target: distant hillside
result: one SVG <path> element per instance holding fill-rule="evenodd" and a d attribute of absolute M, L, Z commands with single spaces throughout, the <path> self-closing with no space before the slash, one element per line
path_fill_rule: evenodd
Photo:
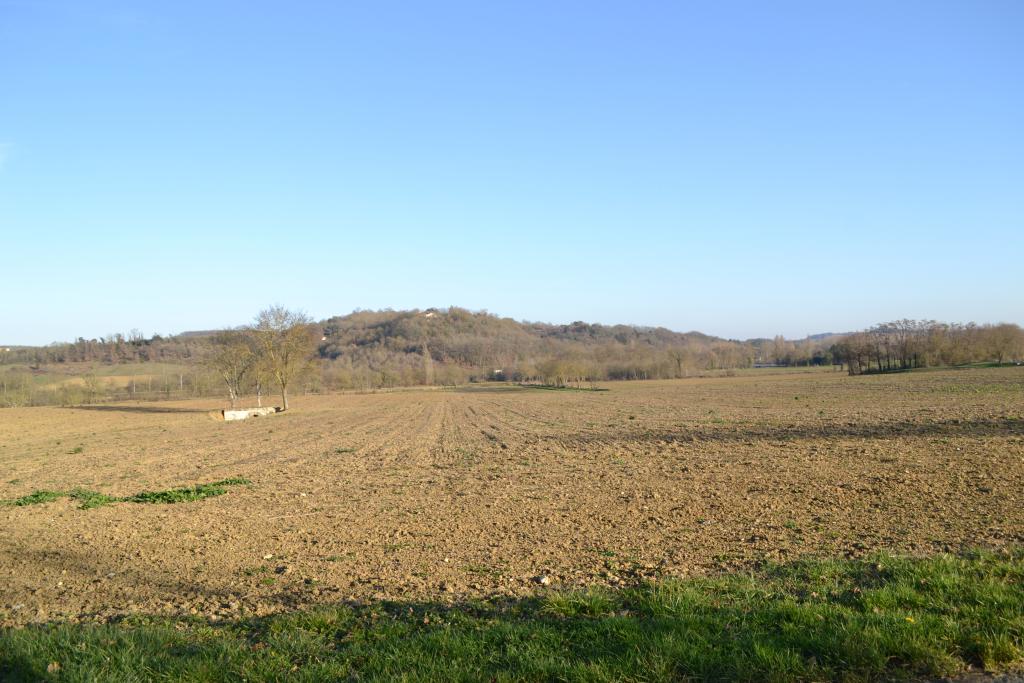
<path fill-rule="evenodd" d="M 809 341 L 763 340 L 740 342 L 694 332 L 681 333 L 658 327 L 592 324 L 579 321 L 562 325 L 520 321 L 454 307 L 448 309 L 360 311 L 319 322 L 323 339 L 318 349 L 319 361 L 304 381 L 306 390 L 391 387 L 417 385 L 448 385 L 487 380 L 534 381 L 557 384 L 603 380 L 687 377 L 704 371 L 749 367 L 763 363 L 789 365 L 824 364 L 831 360 L 821 344 Z M 134 330 L 129 336 L 117 334 L 42 347 L 16 347 L 0 352 L 0 371 L 6 404 L 31 404 L 119 398 L 215 395 L 223 381 L 202 362 L 211 353 L 214 331 L 189 331 L 177 335 L 144 337 Z M 65 381 L 68 376 L 80 376 L 85 395 Z M 123 366 L 132 370 L 110 372 L 99 366 Z"/>
<path fill-rule="evenodd" d="M 363 366 L 387 375 L 389 366 L 398 368 L 423 363 L 424 359 L 441 365 L 461 367 L 460 377 L 503 374 L 513 378 L 538 371 L 535 365 L 549 359 L 589 365 L 591 375 L 602 377 L 662 376 L 666 372 L 662 367 L 674 366 L 673 375 L 690 370 L 742 367 L 766 360 L 798 364 L 815 362 L 813 353 L 794 354 L 795 349 L 809 350 L 808 340 L 797 342 L 776 339 L 728 340 L 694 331 L 683 333 L 660 327 L 592 324 L 580 321 L 564 324 L 530 322 L 454 307 L 448 309 L 359 311 L 321 321 L 324 339 L 318 352 L 329 365 Z M 99 362 L 110 364 L 160 361 L 191 362 L 204 356 L 215 330 L 193 330 L 170 336 L 112 335 L 98 339 L 84 339 L 38 347 L 12 347 L 0 353 L 0 365 Z"/>
<path fill-rule="evenodd" d="M 470 363 L 479 361 L 481 353 L 488 355 L 507 353 L 518 355 L 551 350 L 552 346 L 564 342 L 588 346 L 611 345 L 658 348 L 720 342 L 724 340 L 699 333 L 679 333 L 663 328 L 591 324 L 579 321 L 562 325 L 517 321 L 483 312 L 474 312 L 455 307 L 447 309 L 436 309 L 405 311 L 358 311 L 348 315 L 330 318 L 323 323 L 326 340 L 322 347 L 324 357 L 335 358 L 354 348 L 376 346 L 404 352 L 420 352 L 427 346 L 436 360 L 455 360 Z"/>
<path fill-rule="evenodd" d="M 315 323 L 321 338 L 316 360 L 301 381 L 303 391 L 456 384 L 481 381 L 540 382 L 551 385 L 625 379 L 668 379 L 733 368 L 843 364 L 850 373 L 898 371 L 922 367 L 990 362 L 1020 362 L 1024 356 L 1024 332 L 1015 324 L 978 325 L 905 320 L 882 323 L 862 332 L 844 335 L 821 333 L 800 340 L 774 339 L 729 340 L 696 332 L 681 333 L 658 327 L 580 323 L 559 324 L 520 321 L 454 307 L 448 309 L 361 311 Z M 221 394 L 225 380 L 204 361 L 214 349 L 214 331 L 191 331 L 176 335 L 145 338 L 135 330 L 128 336 L 120 334 L 40 347 L 0 347 L 0 406 L 80 403 L 113 400 L 208 396 Z"/>
<path fill-rule="evenodd" d="M 217 333 L 220 330 L 191 330 L 182 332 L 173 336 L 181 338 L 186 338 L 207 337 Z"/>
<path fill-rule="evenodd" d="M 360 311 L 326 320 L 321 354 L 339 383 L 358 385 L 380 381 L 386 384 L 425 384 L 487 379 L 526 380 L 540 378 L 564 382 L 567 378 L 614 379 L 686 376 L 698 370 L 752 366 L 761 353 L 759 345 L 727 340 L 695 332 L 681 333 L 658 327 L 611 326 L 581 322 L 560 325 L 519 321 L 490 314 L 456 308 L 403 311 Z"/>
<path fill-rule="evenodd" d="M 817 341 L 832 340 L 841 338 L 851 333 L 840 333 L 826 332 L 822 333 L 812 334 L 807 337 L 808 340 Z"/>

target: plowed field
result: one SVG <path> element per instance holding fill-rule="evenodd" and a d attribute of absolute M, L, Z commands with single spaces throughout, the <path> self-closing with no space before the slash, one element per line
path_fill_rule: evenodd
<path fill-rule="evenodd" d="M 926 554 L 969 547 L 1004 547 L 1024 544 L 1024 367 L 853 377 L 840 373 L 750 374 L 738 377 L 606 384 L 607 392 L 495 387 L 296 397 L 289 413 L 230 424 L 211 418 L 216 401 L 0 410 L 0 498 L 12 500 L 38 490 L 68 491 L 80 487 L 117 496 L 243 477 L 251 481 L 214 498 L 170 504 L 119 502 L 86 510 L 69 497 L 33 505 L 0 507 L 0 623 L 109 618 L 130 613 L 199 614 L 218 619 L 277 611 L 311 603 L 386 598 L 447 600 L 527 593 L 560 586 L 628 583 L 650 576 L 710 573 L 805 555 L 856 556 L 880 549 Z"/>

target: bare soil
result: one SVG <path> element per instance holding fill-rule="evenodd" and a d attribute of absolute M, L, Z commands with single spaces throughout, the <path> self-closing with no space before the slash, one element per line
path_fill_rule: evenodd
<path fill-rule="evenodd" d="M 839 373 L 750 374 L 738 377 L 606 384 L 607 391 L 555 391 L 495 386 L 385 393 L 297 397 L 288 413 L 230 424 L 210 417 L 220 402 L 171 402 L 0 410 L 0 498 L 12 499 L 39 489 L 66 490 L 83 487 L 118 496 L 242 476 L 253 482 L 217 497 L 180 504 L 114 504 L 84 511 L 70 498 L 25 507 L 0 506 L 0 624 L 112 618 L 134 613 L 197 614 L 216 619 L 263 614 L 319 602 L 388 598 L 448 600 L 527 593 L 562 586 L 629 583 L 646 577 L 711 573 L 804 556 L 859 556 L 880 548 L 922 554 L 1024 544 L 1024 367 L 852 377 Z"/>

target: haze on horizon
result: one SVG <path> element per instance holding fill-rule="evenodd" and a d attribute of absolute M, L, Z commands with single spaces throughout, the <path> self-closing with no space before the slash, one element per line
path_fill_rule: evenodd
<path fill-rule="evenodd" d="M 523 320 L 649 325 L 739 339 L 850 331 L 897 318 L 1024 323 L 1024 40 L 1024 5 L 1011 1 L 828 4 L 732 2 L 699 7 L 645 1 L 626 5 L 446 2 L 412 7 L 386 2 L 359 7 L 302 1 L 257 13 L 246 3 L 0 2 L 0 246 L 6 290 L 0 297 L 0 343 L 34 345 L 139 329 L 148 334 L 241 325 L 271 301 L 302 309 L 318 319 L 362 309 L 460 306 Z"/>

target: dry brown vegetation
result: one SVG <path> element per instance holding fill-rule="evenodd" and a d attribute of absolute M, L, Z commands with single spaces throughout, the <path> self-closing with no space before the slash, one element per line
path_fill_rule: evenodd
<path fill-rule="evenodd" d="M 575 323 L 564 325 L 523 322 L 459 308 L 400 311 L 358 311 L 314 324 L 305 314 L 273 306 L 261 312 L 250 328 L 144 338 L 137 332 L 44 347 L 0 348 L 0 407 L 63 406 L 132 400 L 187 399 L 225 395 L 232 401 L 245 392 L 259 395 L 275 386 L 285 394 L 423 386 L 445 386 L 496 381 L 567 386 L 598 381 L 683 378 L 755 368 L 840 366 L 854 374 L 987 364 L 1020 364 L 1024 355 L 1024 331 L 1015 324 L 944 323 L 927 320 L 896 320 L 850 335 L 818 334 L 801 340 L 771 339 L 728 340 L 694 332 L 680 333 L 661 328 Z"/>
<path fill-rule="evenodd" d="M 485 384 L 463 389 L 296 397 L 292 411 L 269 418 L 229 424 L 210 418 L 213 400 L 8 409 L 0 412 L 0 498 L 12 500 L 38 490 L 61 491 L 83 488 L 117 497 L 238 477 L 252 481 L 215 497 L 175 504 L 111 504 L 85 510 L 69 497 L 33 505 L 0 507 L 0 621 L 8 625 L 56 619 L 106 618 L 125 613 L 199 613 L 217 618 L 266 613 L 304 604 L 379 597 L 444 599 L 541 591 L 541 576 L 553 586 L 629 583 L 646 576 L 710 573 L 805 555 L 859 556 L 876 549 L 925 554 L 968 547 L 1008 547 L 1024 543 L 1024 368 L 1011 367 L 852 377 L 831 371 L 609 384 L 609 391 L 548 390 Z"/>

